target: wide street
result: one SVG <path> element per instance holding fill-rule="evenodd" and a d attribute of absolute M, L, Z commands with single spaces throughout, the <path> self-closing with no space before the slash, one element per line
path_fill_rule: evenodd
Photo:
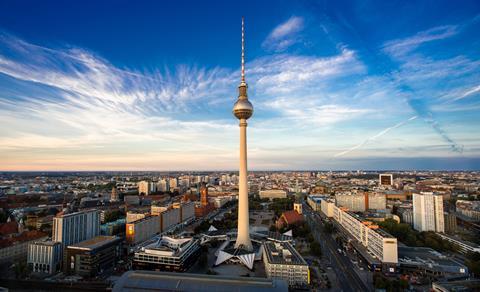
<path fill-rule="evenodd" d="M 372 291 L 373 289 L 365 285 L 355 271 L 356 267 L 351 262 L 349 258 L 339 253 L 337 249 L 341 248 L 333 239 L 331 235 L 324 232 L 323 225 L 320 216 L 311 209 L 305 202 L 303 205 L 304 215 L 306 220 L 310 227 L 315 240 L 321 244 L 324 256 L 330 260 L 331 265 L 335 272 L 337 277 L 338 287 L 343 291 Z"/>

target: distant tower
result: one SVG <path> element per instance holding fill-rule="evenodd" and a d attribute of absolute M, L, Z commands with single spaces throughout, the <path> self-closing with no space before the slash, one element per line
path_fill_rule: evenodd
<path fill-rule="evenodd" d="M 111 197 L 110 201 L 114 202 L 119 200 L 117 188 L 114 185 L 112 188 Z"/>
<path fill-rule="evenodd" d="M 241 81 L 238 88 L 239 92 L 238 98 L 233 108 L 233 113 L 236 118 L 240 120 L 240 154 L 239 177 L 239 194 L 238 223 L 238 233 L 235 245 L 236 248 L 243 248 L 247 250 L 253 250 L 249 232 L 249 217 L 248 194 L 247 171 L 247 139 L 246 135 L 247 119 L 251 117 L 253 113 L 253 105 L 248 101 L 247 90 L 248 87 L 245 81 L 245 61 L 244 20 L 242 16 L 242 33 L 241 66 Z"/>
<path fill-rule="evenodd" d="M 203 182 L 202 184 L 201 182 L 200 192 L 201 206 L 207 206 L 208 204 L 208 190 L 207 186 L 205 182 Z"/>

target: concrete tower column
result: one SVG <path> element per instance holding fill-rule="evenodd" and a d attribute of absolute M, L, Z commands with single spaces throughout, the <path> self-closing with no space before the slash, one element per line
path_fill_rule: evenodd
<path fill-rule="evenodd" d="M 239 175 L 239 198 L 238 221 L 238 232 L 237 239 L 235 245 L 236 248 L 241 247 L 248 250 L 252 250 L 252 245 L 249 232 L 249 204 L 248 200 L 247 161 L 247 133 L 246 135 L 247 124 L 246 119 L 240 119 L 240 152 Z"/>

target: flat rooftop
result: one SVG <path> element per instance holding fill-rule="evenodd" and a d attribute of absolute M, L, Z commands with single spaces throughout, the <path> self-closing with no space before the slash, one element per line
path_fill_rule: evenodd
<path fill-rule="evenodd" d="M 436 270 L 447 272 L 460 273 L 465 273 L 469 270 L 465 265 L 450 258 L 430 248 L 424 247 L 414 247 L 398 246 L 398 260 L 399 264 L 408 265 L 414 265 L 432 268 Z"/>
<path fill-rule="evenodd" d="M 272 243 L 274 242 L 264 242 L 264 251 L 266 254 L 268 262 L 272 264 L 298 265 L 307 265 L 306 261 L 303 258 L 293 247 L 291 244 L 282 242 Z"/>
<path fill-rule="evenodd" d="M 67 246 L 70 248 L 76 248 L 80 249 L 93 250 L 103 246 L 109 243 L 120 240 L 119 239 L 119 237 L 113 236 L 97 236 L 93 238 L 88 240 L 87 240 L 71 245 Z"/>
<path fill-rule="evenodd" d="M 159 272 L 151 271 L 128 271 L 121 276 L 116 282 L 113 288 L 113 292 L 128 291 L 192 291 L 207 292 L 228 291 L 232 292 L 239 291 L 259 292 L 276 291 L 288 291 L 288 284 L 283 280 L 252 277 L 232 277 L 213 275 L 182 273 Z"/>

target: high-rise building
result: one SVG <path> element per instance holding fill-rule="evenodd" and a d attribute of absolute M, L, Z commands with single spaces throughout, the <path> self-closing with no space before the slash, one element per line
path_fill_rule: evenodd
<path fill-rule="evenodd" d="M 112 187 L 112 189 L 110 201 L 114 202 L 119 201 L 119 198 L 117 189 L 114 185 L 114 187 Z"/>
<path fill-rule="evenodd" d="M 167 180 L 163 179 L 157 182 L 157 190 L 161 192 L 167 192 L 169 191 L 168 184 Z"/>
<path fill-rule="evenodd" d="M 393 175 L 391 174 L 380 174 L 379 177 L 379 185 L 383 185 L 392 186 L 393 184 Z"/>
<path fill-rule="evenodd" d="M 201 183 L 200 190 L 200 197 L 201 205 L 204 206 L 208 205 L 208 188 L 206 184 L 207 183 Z"/>
<path fill-rule="evenodd" d="M 457 219 L 455 214 L 453 213 L 444 212 L 444 216 L 445 232 L 448 233 L 455 233 L 457 230 Z"/>
<path fill-rule="evenodd" d="M 83 241 L 94 237 L 100 235 L 100 211 L 96 210 L 88 210 L 67 214 L 61 214 L 53 219 L 53 223 L 52 240 L 54 241 L 61 242 L 63 247 Z"/>
<path fill-rule="evenodd" d="M 237 239 L 235 245 L 236 248 L 243 248 L 247 250 L 251 250 L 253 249 L 249 231 L 249 217 L 248 194 L 247 171 L 247 135 L 246 131 L 247 127 L 247 120 L 253 115 L 253 105 L 248 101 L 247 89 L 248 87 L 245 78 L 244 29 L 244 21 L 242 17 L 242 39 L 241 62 L 241 81 L 238 88 L 239 92 L 238 100 L 236 102 L 233 108 L 233 113 L 240 122 L 240 156 L 239 179 L 239 196 L 238 219 L 238 230 Z"/>
<path fill-rule="evenodd" d="M 177 179 L 175 178 L 170 178 L 169 183 L 169 189 L 170 191 L 174 191 L 178 186 Z"/>
<path fill-rule="evenodd" d="M 141 194 L 148 195 L 154 192 L 156 192 L 157 189 L 157 185 L 151 182 L 147 181 L 140 181 L 138 184 L 138 193 Z"/>
<path fill-rule="evenodd" d="M 413 194 L 413 217 L 414 229 L 421 231 L 429 231 L 444 232 L 444 220 L 443 201 L 443 197 L 440 195 L 436 195 L 431 192 L 421 192 L 420 194 L 416 193 Z"/>

